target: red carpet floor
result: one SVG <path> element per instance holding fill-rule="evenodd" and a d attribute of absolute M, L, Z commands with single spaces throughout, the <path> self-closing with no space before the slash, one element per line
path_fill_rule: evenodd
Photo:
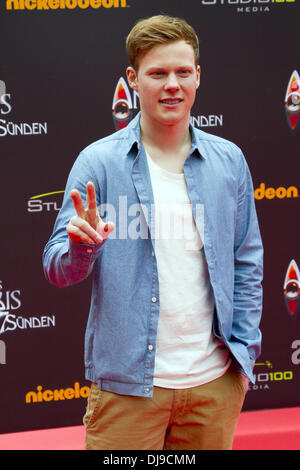
<path fill-rule="evenodd" d="M 255 412 L 243 412 L 240 417 L 236 433 L 233 450 L 300 450 L 300 408 L 286 408 L 288 409 L 267 410 Z M 22 432 L 9 434 L 0 434 L 0 450 L 84 450 L 84 438 L 85 432 L 83 426 L 74 426 L 55 429 Z"/>

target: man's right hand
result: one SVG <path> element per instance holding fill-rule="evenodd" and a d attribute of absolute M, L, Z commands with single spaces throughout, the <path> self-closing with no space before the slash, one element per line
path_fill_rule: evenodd
<path fill-rule="evenodd" d="M 89 244 L 102 243 L 115 228 L 114 223 L 110 222 L 104 223 L 100 217 L 97 206 L 96 195 L 94 184 L 91 182 L 87 182 L 87 207 L 85 208 L 79 192 L 75 189 L 71 190 L 71 195 L 76 212 L 76 215 L 72 217 L 66 228 L 69 237 L 73 242 L 80 243 L 87 243 Z"/>

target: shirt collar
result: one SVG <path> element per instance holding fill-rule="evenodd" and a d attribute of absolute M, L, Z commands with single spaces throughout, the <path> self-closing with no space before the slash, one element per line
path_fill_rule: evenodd
<path fill-rule="evenodd" d="M 128 146 L 127 155 L 131 154 L 134 149 L 136 154 L 140 146 L 141 142 L 140 119 L 141 112 L 139 112 L 132 120 L 128 125 L 126 129 L 128 133 L 127 138 L 128 142 Z M 194 126 L 190 123 L 189 127 L 192 141 L 190 154 L 192 154 L 201 158 L 207 158 L 201 152 L 199 147 L 201 147 L 200 138 L 196 134 Z"/>
<path fill-rule="evenodd" d="M 190 152 L 191 156 L 193 153 L 194 155 L 204 159 L 206 158 L 200 150 L 200 147 L 202 147 L 200 141 L 200 137 L 196 134 L 195 127 L 190 123 L 189 127 L 192 141 L 191 146 L 191 150 Z"/>

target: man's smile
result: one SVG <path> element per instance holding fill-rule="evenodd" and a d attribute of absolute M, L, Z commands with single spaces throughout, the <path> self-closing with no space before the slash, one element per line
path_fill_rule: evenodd
<path fill-rule="evenodd" d="M 176 105 L 182 102 L 184 100 L 180 98 L 165 98 L 167 99 L 163 99 L 159 100 L 160 103 L 168 105 Z"/>

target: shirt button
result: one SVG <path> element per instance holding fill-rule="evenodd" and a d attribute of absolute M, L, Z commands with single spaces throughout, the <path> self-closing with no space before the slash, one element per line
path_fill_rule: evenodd
<path fill-rule="evenodd" d="M 153 345 L 150 344 L 148 347 L 148 350 L 151 351 L 153 350 Z"/>
<path fill-rule="evenodd" d="M 152 301 L 154 304 L 157 300 L 157 298 L 156 297 L 152 297 Z"/>
<path fill-rule="evenodd" d="M 150 391 L 150 389 L 149 388 L 145 388 L 144 392 L 148 394 Z"/>
<path fill-rule="evenodd" d="M 154 258 L 155 254 L 154 251 L 152 251 L 152 255 Z"/>

